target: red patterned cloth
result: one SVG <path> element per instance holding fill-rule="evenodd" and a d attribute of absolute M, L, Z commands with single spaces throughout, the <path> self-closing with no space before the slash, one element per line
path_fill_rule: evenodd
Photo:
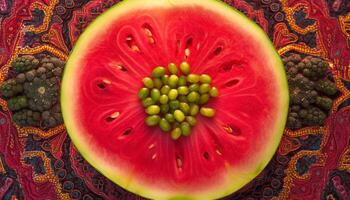
<path fill-rule="evenodd" d="M 305 200 L 326 199 L 350 199 L 350 54 L 350 1 L 344 0 L 224 0 L 228 4 L 237 8 L 259 24 L 268 34 L 281 56 L 293 52 L 318 56 L 328 61 L 340 94 L 333 105 L 332 112 L 323 127 L 306 128 L 299 131 L 290 131 L 286 130 L 278 151 L 270 163 L 262 173 L 248 185 L 225 199 L 301 199 Z M 105 178 L 87 163 L 75 149 L 62 125 L 47 131 L 38 129 L 16 127 L 12 120 L 12 114 L 8 109 L 4 100 L 0 99 L 0 199 L 52 200 L 57 199 L 117 199 L 121 200 L 141 198 L 122 189 Z M 44 52 L 51 52 L 62 59 L 66 59 L 77 38 L 87 25 L 102 12 L 119 1 L 117 0 L 98 0 L 94 1 L 80 0 L 0 0 L 0 84 L 6 79 L 10 61 L 18 54 L 32 54 Z"/>

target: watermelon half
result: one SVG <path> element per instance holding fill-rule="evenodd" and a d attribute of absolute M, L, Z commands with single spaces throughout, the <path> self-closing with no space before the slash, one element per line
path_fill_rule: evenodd
<path fill-rule="evenodd" d="M 260 27 L 236 10 L 221 2 L 213 0 L 127 0 L 118 4 L 97 18 L 80 37 L 71 53 L 65 69 L 62 85 L 61 100 L 64 119 L 69 135 L 80 152 L 89 163 L 111 180 L 129 191 L 151 199 L 215 199 L 228 195 L 241 188 L 260 173 L 272 157 L 281 139 L 288 111 L 288 87 L 282 62 L 269 39 Z M 171 61 L 179 65 L 183 60 L 191 64 L 193 73 L 208 74 L 213 78 L 212 84 L 219 89 L 221 95 L 207 103 L 216 110 L 216 117 L 209 119 L 198 115 L 196 124 L 191 135 L 175 141 L 158 128 L 148 127 L 144 122 L 146 114 L 136 94 L 142 86 L 142 78 L 151 74 L 153 68 L 157 66 L 167 66 Z"/>

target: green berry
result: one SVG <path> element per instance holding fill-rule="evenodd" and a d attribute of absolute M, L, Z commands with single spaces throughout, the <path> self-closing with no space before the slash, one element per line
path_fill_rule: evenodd
<path fill-rule="evenodd" d="M 172 63 L 171 62 L 168 66 L 168 69 L 171 74 L 177 75 L 178 71 L 176 64 Z"/>
<path fill-rule="evenodd" d="M 165 75 L 161 77 L 161 79 L 164 85 L 167 85 L 168 84 L 169 76 L 167 75 Z"/>
<path fill-rule="evenodd" d="M 188 102 L 193 103 L 193 102 L 197 102 L 198 101 L 200 97 L 198 93 L 196 92 L 192 92 L 188 94 L 187 97 Z"/>
<path fill-rule="evenodd" d="M 189 87 L 189 91 L 192 92 L 197 92 L 199 89 L 199 85 L 197 84 L 191 84 Z"/>
<path fill-rule="evenodd" d="M 179 122 L 181 122 L 185 120 L 185 116 L 183 112 L 180 110 L 175 110 L 174 114 L 174 118 Z"/>
<path fill-rule="evenodd" d="M 143 80 L 144 86 L 150 89 L 152 89 L 154 86 L 153 80 L 151 78 L 147 77 L 146 76 Z"/>
<path fill-rule="evenodd" d="M 202 74 L 200 77 L 200 81 L 201 83 L 205 83 L 210 84 L 212 80 L 210 76 L 206 74 Z"/>
<path fill-rule="evenodd" d="M 208 93 L 209 92 L 211 88 L 209 84 L 205 83 L 203 84 L 201 84 L 199 88 L 199 93 L 204 94 L 204 93 Z"/>
<path fill-rule="evenodd" d="M 139 90 L 138 97 L 143 100 L 144 99 L 148 97 L 149 93 L 149 89 L 147 88 L 143 88 Z"/>
<path fill-rule="evenodd" d="M 182 134 L 182 132 L 180 128 L 176 128 L 172 130 L 171 134 L 171 138 L 174 140 L 175 140 L 179 139 Z"/>
<path fill-rule="evenodd" d="M 179 79 L 177 75 L 171 75 L 169 78 L 168 85 L 172 88 L 176 88 L 177 84 Z"/>
<path fill-rule="evenodd" d="M 154 104 L 155 104 L 155 103 L 152 98 L 148 97 L 142 101 L 142 103 L 144 107 L 148 107 Z"/>
<path fill-rule="evenodd" d="M 205 117 L 212 118 L 210 117 L 214 117 L 215 113 L 215 110 L 211 108 L 203 107 L 201 107 L 200 110 L 200 114 Z"/>
<path fill-rule="evenodd" d="M 182 72 L 182 73 L 186 75 L 190 73 L 190 67 L 189 63 L 185 62 L 183 62 L 180 64 L 180 68 Z"/>
<path fill-rule="evenodd" d="M 192 116 L 186 116 L 186 120 L 191 126 L 195 126 L 197 121 L 196 122 L 196 118 Z"/>
<path fill-rule="evenodd" d="M 9 109 L 12 111 L 15 111 L 20 110 L 28 106 L 28 101 L 26 97 L 24 96 L 17 96 L 12 98 L 7 101 Z"/>
<path fill-rule="evenodd" d="M 188 87 L 184 86 L 180 86 L 179 88 L 178 86 L 178 93 L 181 95 L 187 95 L 189 91 Z"/>
<path fill-rule="evenodd" d="M 171 130 L 171 127 L 168 121 L 164 118 L 162 118 L 159 122 L 159 126 L 162 131 L 167 132 Z"/>
<path fill-rule="evenodd" d="M 327 97 L 317 97 L 316 101 L 316 105 L 325 110 L 328 111 L 331 109 L 332 105 L 332 99 L 331 99 Z"/>
<path fill-rule="evenodd" d="M 179 106 L 179 101 L 177 100 L 173 100 L 169 102 L 169 104 L 170 108 L 174 110 L 178 108 Z"/>
<path fill-rule="evenodd" d="M 186 78 L 185 76 L 180 76 L 178 82 L 178 86 L 186 86 L 187 83 Z"/>
<path fill-rule="evenodd" d="M 193 84 L 194 83 L 198 83 L 200 79 L 200 76 L 196 74 L 190 74 L 187 76 L 187 80 L 188 82 Z"/>
<path fill-rule="evenodd" d="M 175 121 L 175 119 L 173 114 L 168 113 L 165 115 L 165 119 L 170 123 L 176 122 Z"/>
<path fill-rule="evenodd" d="M 157 115 L 151 115 L 153 116 L 148 116 L 145 120 L 146 124 L 149 126 L 154 126 L 158 124 L 160 120 L 160 117 Z"/>
<path fill-rule="evenodd" d="M 199 105 L 200 103 L 201 105 L 207 103 L 209 100 L 210 96 L 207 94 L 202 94 L 200 97 L 199 101 Z"/>
<path fill-rule="evenodd" d="M 195 104 L 191 104 L 190 107 L 190 112 L 189 112 L 191 116 L 196 116 L 198 114 L 199 110 L 199 106 Z"/>
<path fill-rule="evenodd" d="M 165 68 L 160 66 L 155 68 L 154 69 L 152 72 L 152 77 L 157 78 L 159 78 L 165 75 Z"/>
<path fill-rule="evenodd" d="M 169 99 L 167 95 L 164 94 L 160 96 L 159 102 L 162 104 L 167 104 Z"/>
<path fill-rule="evenodd" d="M 167 104 L 162 104 L 164 105 L 160 105 L 160 112 L 164 114 L 168 113 L 170 108 L 171 107 Z"/>
<path fill-rule="evenodd" d="M 179 92 L 175 89 L 171 89 L 169 92 L 168 96 L 170 100 L 173 100 L 177 99 L 178 93 Z"/>
<path fill-rule="evenodd" d="M 164 85 L 161 89 L 161 94 L 166 94 L 166 96 L 169 92 L 171 88 L 167 85 Z"/>
<path fill-rule="evenodd" d="M 160 89 L 161 88 L 163 83 L 160 78 L 155 78 L 154 80 L 153 78 L 154 86 L 155 88 Z"/>
<path fill-rule="evenodd" d="M 180 124 L 180 128 L 182 132 L 182 135 L 187 136 L 189 136 L 191 132 L 191 128 L 189 123 L 187 122 L 183 122 Z"/>
<path fill-rule="evenodd" d="M 146 108 L 146 113 L 150 115 L 155 115 L 159 113 L 160 111 L 160 107 L 157 105 L 152 105 Z"/>
<path fill-rule="evenodd" d="M 157 102 L 159 99 L 161 95 L 159 90 L 155 88 L 151 90 L 151 97 L 154 102 Z"/>
<path fill-rule="evenodd" d="M 190 107 L 187 103 L 181 102 L 179 106 L 179 108 L 183 113 L 187 115 L 190 111 Z"/>
<path fill-rule="evenodd" d="M 216 87 L 212 87 L 209 92 L 210 96 L 213 97 L 217 97 L 219 94 L 218 89 Z"/>

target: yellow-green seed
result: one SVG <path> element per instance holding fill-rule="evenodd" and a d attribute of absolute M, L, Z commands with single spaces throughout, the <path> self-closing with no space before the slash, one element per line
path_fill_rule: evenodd
<path fill-rule="evenodd" d="M 148 116 L 145 120 L 145 123 L 149 126 L 154 126 L 158 124 L 160 120 L 160 117 L 157 115 L 150 115 L 152 116 Z"/>
<path fill-rule="evenodd" d="M 187 83 L 186 78 L 185 76 L 180 76 L 178 82 L 178 86 L 186 86 Z"/>
<path fill-rule="evenodd" d="M 179 106 L 179 101 L 177 100 L 173 100 L 169 102 L 169 105 L 171 109 L 176 110 Z"/>
<path fill-rule="evenodd" d="M 192 92 L 188 94 L 187 97 L 188 102 L 193 103 L 198 101 L 200 97 L 198 93 L 196 92 Z"/>
<path fill-rule="evenodd" d="M 200 90 L 199 89 L 199 85 L 197 84 L 192 84 L 189 86 L 189 91 L 191 92 Z"/>
<path fill-rule="evenodd" d="M 144 107 L 148 107 L 154 104 L 155 104 L 155 103 L 151 97 L 148 97 L 142 101 L 142 103 Z"/>
<path fill-rule="evenodd" d="M 160 111 L 160 107 L 157 105 L 152 105 L 146 108 L 146 113 L 150 115 L 155 115 L 159 113 Z"/>
<path fill-rule="evenodd" d="M 187 136 L 189 136 L 191 132 L 191 128 L 189 123 L 187 122 L 183 122 L 180 124 L 180 128 L 182 132 L 182 135 Z"/>
<path fill-rule="evenodd" d="M 172 130 L 171 134 L 171 138 L 174 140 L 175 140 L 179 139 L 182 134 L 182 132 L 180 128 L 176 128 Z"/>
<path fill-rule="evenodd" d="M 170 123 L 171 123 L 175 122 L 175 118 L 174 118 L 173 114 L 168 113 L 165 115 L 165 119 Z"/>
<path fill-rule="evenodd" d="M 171 75 L 169 78 L 168 84 L 171 88 L 175 88 L 177 86 L 178 80 L 179 79 L 177 75 Z"/>
<path fill-rule="evenodd" d="M 201 83 L 205 83 L 210 84 L 212 80 L 210 76 L 206 74 L 202 74 L 200 77 L 200 81 Z"/>
<path fill-rule="evenodd" d="M 184 86 L 180 86 L 179 88 L 178 86 L 178 93 L 181 95 L 187 95 L 189 91 L 188 87 Z"/>
<path fill-rule="evenodd" d="M 159 122 L 159 126 L 162 131 L 167 132 L 171 130 L 171 126 L 169 122 L 164 118 L 162 118 Z"/>
<path fill-rule="evenodd" d="M 168 104 L 162 104 L 164 105 L 160 105 L 160 112 L 164 114 L 168 113 L 170 108 Z"/>
<path fill-rule="evenodd" d="M 211 88 L 209 84 L 205 83 L 203 84 L 201 84 L 199 88 L 199 93 L 204 94 L 204 93 L 208 93 L 209 92 Z"/>
<path fill-rule="evenodd" d="M 195 104 L 191 104 L 190 107 L 190 115 L 192 116 L 196 116 L 198 114 L 199 110 L 199 106 Z"/>
<path fill-rule="evenodd" d="M 168 65 L 168 69 L 170 73 L 175 75 L 179 72 L 178 71 L 177 67 L 175 63 L 171 63 Z"/>
<path fill-rule="evenodd" d="M 190 109 L 190 107 L 187 103 L 181 102 L 179 106 L 180 110 L 186 115 L 189 113 Z"/>
<path fill-rule="evenodd" d="M 214 117 L 215 113 L 216 113 L 214 109 L 206 107 L 201 107 L 200 110 L 200 114 L 205 117 L 210 117 L 208 118 Z"/>
<path fill-rule="evenodd" d="M 174 118 L 179 122 L 181 122 L 185 120 L 185 116 L 183 112 L 180 110 L 175 110 L 174 114 Z"/>
<path fill-rule="evenodd" d="M 182 73 L 186 75 L 190 73 L 190 66 L 188 62 L 183 62 L 180 64 L 180 68 L 182 72 Z"/>
<path fill-rule="evenodd" d="M 167 104 L 169 99 L 168 100 L 168 96 L 164 94 L 160 96 L 159 101 L 161 104 Z"/>
<path fill-rule="evenodd" d="M 197 121 L 196 122 L 196 118 L 192 116 L 186 116 L 186 120 L 191 126 L 195 126 Z"/>
<path fill-rule="evenodd" d="M 209 92 L 210 96 L 213 97 L 217 97 L 219 94 L 219 92 L 217 88 L 216 87 L 212 87 Z"/>
<path fill-rule="evenodd" d="M 155 88 L 154 87 L 151 91 L 151 97 L 155 103 L 156 102 L 159 100 L 159 99 L 161 95 L 159 90 Z"/>
<path fill-rule="evenodd" d="M 166 96 L 169 92 L 171 88 L 167 85 L 164 85 L 161 89 L 161 94 L 166 94 Z"/>
<path fill-rule="evenodd" d="M 147 77 L 146 76 L 143 80 L 144 86 L 150 89 L 152 89 L 154 86 L 153 80 L 151 78 Z"/>
<path fill-rule="evenodd" d="M 153 80 L 154 86 L 155 88 L 160 89 L 162 87 L 163 83 L 160 78 L 154 78 Z"/>
<path fill-rule="evenodd" d="M 141 88 L 138 93 L 138 97 L 143 100 L 144 99 L 148 97 L 149 93 L 149 89 L 147 88 Z"/>
<path fill-rule="evenodd" d="M 152 72 L 152 77 L 157 78 L 158 78 L 162 77 L 165 73 L 165 68 L 160 66 L 155 68 L 154 68 Z"/>
<path fill-rule="evenodd" d="M 174 100 L 177 99 L 178 93 L 179 92 L 175 89 L 171 89 L 168 94 L 168 96 L 170 100 Z"/>
<path fill-rule="evenodd" d="M 198 83 L 200 79 L 200 76 L 197 74 L 189 74 L 187 77 L 187 81 L 191 83 Z"/>
<path fill-rule="evenodd" d="M 208 102 L 210 98 L 209 94 L 202 94 L 200 97 L 199 102 L 199 104 L 202 104 L 200 105 L 204 104 Z"/>
<path fill-rule="evenodd" d="M 161 79 L 164 85 L 167 85 L 168 84 L 169 76 L 167 75 L 165 75 L 161 77 Z"/>
<path fill-rule="evenodd" d="M 183 95 L 180 95 L 178 98 L 179 101 L 182 102 L 187 102 L 187 97 Z"/>

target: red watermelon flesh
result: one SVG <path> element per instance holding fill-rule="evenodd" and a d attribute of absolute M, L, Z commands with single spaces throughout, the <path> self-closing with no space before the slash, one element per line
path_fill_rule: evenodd
<path fill-rule="evenodd" d="M 179 0 L 169 1 L 131 1 L 123 2 L 98 18 L 79 39 L 68 61 L 63 81 L 62 96 L 62 108 L 68 131 L 73 141 L 82 154 L 91 164 L 114 182 L 133 192 L 149 198 L 162 199 L 210 199 L 222 197 L 235 191 L 251 180 L 264 168 L 276 149 L 282 134 L 288 107 L 288 90 L 280 59 L 265 35 L 258 27 L 236 11 L 228 8 L 223 4 L 212 0 L 198 1 L 194 0 L 188 1 Z M 171 62 L 178 64 L 185 60 L 191 64 L 192 73 L 211 75 L 214 85 L 220 90 L 220 96 L 208 102 L 208 106 L 216 109 L 216 116 L 210 119 L 199 116 L 191 135 L 175 141 L 166 133 L 157 128 L 147 126 L 143 121 L 147 116 L 137 96 L 137 92 L 142 86 L 142 78 L 150 75 L 155 66 L 166 66 Z"/>

